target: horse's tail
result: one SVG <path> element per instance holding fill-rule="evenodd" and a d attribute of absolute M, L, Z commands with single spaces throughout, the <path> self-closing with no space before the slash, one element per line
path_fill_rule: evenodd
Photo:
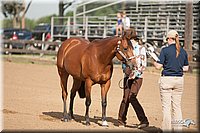
<path fill-rule="evenodd" d="M 85 92 L 85 81 L 82 81 L 81 84 L 80 88 L 78 89 L 78 93 L 80 98 L 85 98 L 86 97 Z"/>

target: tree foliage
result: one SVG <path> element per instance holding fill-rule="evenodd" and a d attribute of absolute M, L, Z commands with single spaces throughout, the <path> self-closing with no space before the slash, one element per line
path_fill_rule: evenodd
<path fill-rule="evenodd" d="M 24 8 L 22 2 L 18 1 L 2 1 L 1 5 L 2 3 L 2 12 L 6 18 L 7 17 L 9 16 L 7 15 L 11 15 L 15 16 L 19 14 L 20 12 L 24 10 Z"/>
<path fill-rule="evenodd" d="M 19 28 L 20 26 L 20 13 L 24 10 L 25 6 L 24 8 L 22 1 L 3 1 L 1 2 L 2 8 L 2 12 L 3 14 L 7 19 L 8 15 L 9 17 L 10 15 L 13 20 L 13 27 L 15 27 Z"/>
<path fill-rule="evenodd" d="M 2 21 L 2 25 L 3 23 L 2 27 L 4 28 L 8 28 L 12 27 L 12 20 L 7 18 L 3 20 Z"/>
<path fill-rule="evenodd" d="M 36 23 L 38 24 L 41 23 L 49 23 L 50 25 L 51 21 L 51 17 L 55 16 L 54 17 L 57 15 L 55 14 L 51 15 L 50 15 L 43 17 L 42 17 L 38 19 L 37 19 Z"/>
<path fill-rule="evenodd" d="M 26 25 L 26 27 L 24 28 L 31 30 L 36 26 L 36 21 L 28 18 L 25 19 Z M 12 19 L 6 18 L 7 19 L 3 19 L 2 22 L 2 27 L 5 28 L 9 28 L 13 27 L 13 24 Z"/>

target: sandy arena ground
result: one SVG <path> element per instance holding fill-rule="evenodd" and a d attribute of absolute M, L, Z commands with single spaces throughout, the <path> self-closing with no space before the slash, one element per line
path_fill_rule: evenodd
<path fill-rule="evenodd" d="M 63 122 L 61 121 L 63 106 L 61 95 L 61 90 L 56 65 L 33 64 L 29 63 L 20 63 L 5 61 L 3 61 L 3 118 L 4 116 L 3 127 L 4 130 L 38 130 L 36 129 L 63 131 L 103 131 L 144 131 L 138 129 L 127 127 L 124 128 L 116 126 L 119 106 L 122 99 L 122 95 L 123 91 L 118 87 L 118 82 L 123 76 L 121 66 L 115 66 L 112 81 L 111 87 L 108 93 L 107 120 L 110 127 L 106 128 L 101 126 L 101 106 L 100 89 L 99 85 L 94 85 L 92 89 L 92 102 L 90 108 L 90 115 L 91 125 L 86 127 L 84 118 L 85 110 L 85 99 L 79 99 L 78 93 L 75 99 L 74 108 L 75 120 L 68 122 Z M 142 105 L 150 122 L 150 126 L 161 127 L 162 115 L 160 98 L 158 86 L 159 73 L 150 71 L 150 69 L 146 69 L 144 76 L 144 81 L 141 89 L 139 93 L 138 98 Z M 190 74 L 185 74 L 185 84 L 184 93 L 182 99 L 182 105 L 183 117 L 184 119 L 189 118 L 193 120 L 197 123 L 198 117 L 197 112 L 198 94 L 198 86 L 197 76 Z M 139 122 L 131 105 L 128 114 L 128 125 Z M 198 128 L 198 124 L 192 125 L 188 128 L 184 127 L 184 130 L 189 131 L 196 131 Z M 68 87 L 69 93 L 72 82 L 72 79 L 70 76 Z M 69 104 L 69 97 L 67 102 Z"/>

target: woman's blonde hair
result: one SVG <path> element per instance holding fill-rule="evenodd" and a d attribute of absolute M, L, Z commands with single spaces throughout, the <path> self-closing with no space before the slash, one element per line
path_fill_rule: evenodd
<path fill-rule="evenodd" d="M 178 57 L 180 53 L 180 47 L 179 36 L 177 34 L 175 38 L 176 48 L 176 57 Z"/>
<path fill-rule="evenodd" d="M 175 30 L 170 30 L 167 35 L 167 39 L 170 38 L 174 39 L 176 44 L 176 57 L 178 57 L 180 53 L 180 45 L 178 32 Z"/>

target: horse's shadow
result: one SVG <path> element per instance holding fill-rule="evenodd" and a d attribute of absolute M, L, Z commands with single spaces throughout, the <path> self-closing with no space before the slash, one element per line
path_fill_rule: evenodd
<path fill-rule="evenodd" d="M 53 111 L 49 112 L 42 112 L 42 114 L 48 116 L 52 117 L 52 118 L 57 120 L 61 120 L 63 116 L 63 113 L 61 112 L 56 112 Z M 154 126 L 150 126 L 142 129 L 144 132 L 155 133 L 162 133 L 162 130 L 159 128 Z M 86 125 L 85 122 L 85 116 L 77 115 L 79 114 L 74 114 L 75 119 L 73 120 L 84 125 Z M 101 117 L 97 116 L 94 116 L 92 119 L 90 116 L 90 122 L 95 123 L 100 126 L 102 126 L 101 121 Z M 107 122 L 109 122 L 113 124 L 114 126 L 118 126 L 118 120 L 113 118 L 114 117 L 107 117 Z M 137 128 L 130 125 L 126 125 L 127 128 Z"/>
<path fill-rule="evenodd" d="M 43 115 L 49 116 L 53 118 L 54 119 L 61 120 L 63 117 L 63 112 L 56 112 L 53 111 L 49 112 L 42 112 Z M 85 116 L 77 115 L 79 114 L 74 114 L 75 119 L 73 120 L 75 121 L 84 124 L 82 125 L 86 125 L 85 120 Z M 97 116 L 92 117 L 94 118 L 90 117 L 90 121 L 91 123 L 95 123 L 99 125 L 100 126 L 102 126 L 101 121 L 102 123 L 102 121 L 101 117 Z M 107 122 L 113 123 L 114 126 L 117 126 L 118 122 L 116 118 L 115 120 L 113 117 L 107 117 Z"/>

